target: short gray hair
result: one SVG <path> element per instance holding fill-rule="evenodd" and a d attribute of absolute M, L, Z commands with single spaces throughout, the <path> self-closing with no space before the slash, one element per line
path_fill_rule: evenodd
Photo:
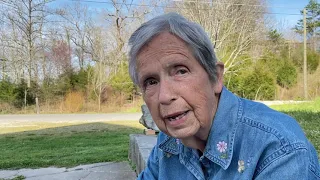
<path fill-rule="evenodd" d="M 168 32 L 182 39 L 188 45 L 192 52 L 195 58 L 206 71 L 209 76 L 211 81 L 216 82 L 216 78 L 217 74 L 216 66 L 217 58 L 216 58 L 212 44 L 208 36 L 204 30 L 199 24 L 189 21 L 182 16 L 176 13 L 170 13 L 158 16 L 142 24 L 131 36 L 129 40 L 129 45 L 130 49 L 129 54 L 129 73 L 131 78 L 136 85 L 139 85 L 137 70 L 137 59 L 138 54 L 144 45 L 151 41 L 154 37 L 164 32 Z"/>

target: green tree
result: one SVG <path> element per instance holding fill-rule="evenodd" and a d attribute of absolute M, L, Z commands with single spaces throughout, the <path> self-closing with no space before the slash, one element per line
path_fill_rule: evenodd
<path fill-rule="evenodd" d="M 54 84 L 55 94 L 58 95 L 64 96 L 67 92 L 72 90 L 71 79 L 71 78 L 73 75 L 73 70 L 70 70 L 66 71 L 57 78 L 55 83 Z"/>
<path fill-rule="evenodd" d="M 255 68 L 252 72 L 247 74 L 243 79 L 241 83 L 241 89 L 243 93 L 243 96 L 249 99 L 260 100 L 270 100 L 274 99 L 275 91 L 276 88 L 275 83 L 274 76 L 269 72 L 261 67 L 255 67 Z"/>
<path fill-rule="evenodd" d="M 42 93 L 40 97 L 42 102 L 47 102 L 53 99 L 57 99 L 57 97 L 55 96 L 57 96 L 56 92 L 57 88 L 55 79 L 47 77 L 43 80 L 41 87 L 41 91 Z"/>
<path fill-rule="evenodd" d="M 227 74 L 224 79 L 228 81 L 226 85 L 229 89 L 236 94 L 242 97 L 250 99 L 263 100 L 270 100 L 274 99 L 275 92 L 276 86 L 275 76 L 268 68 L 265 64 L 261 63 L 257 63 L 250 66 L 247 66 L 247 68 L 240 71 L 236 74 Z"/>
<path fill-rule="evenodd" d="M 119 66 L 121 66 L 116 73 L 112 74 L 110 79 L 109 82 L 109 83 L 112 88 L 116 93 L 120 93 L 128 98 L 132 96 L 135 90 L 135 87 L 131 80 L 131 79 L 128 72 L 128 64 L 126 63 L 121 63 L 123 64 Z"/>
<path fill-rule="evenodd" d="M 272 29 L 268 31 L 267 36 L 268 41 L 267 42 L 266 46 L 268 50 L 268 51 L 272 51 L 270 53 L 274 56 L 276 53 L 277 55 L 281 54 L 281 53 L 285 47 L 285 41 L 283 37 L 283 34 L 279 32 L 279 31 L 275 29 Z"/>
<path fill-rule="evenodd" d="M 4 80 L 2 81 L 0 81 L 0 101 L 3 102 L 10 103 L 10 104 L 15 100 L 16 96 L 16 91 L 15 93 L 16 85 L 10 82 L 11 81 Z"/>
<path fill-rule="evenodd" d="M 21 108 L 22 107 L 25 105 L 25 99 L 26 101 L 26 105 L 33 105 L 36 103 L 35 100 L 36 94 L 39 94 L 39 88 L 36 82 L 35 81 L 31 81 L 30 87 L 28 87 L 26 82 L 23 79 L 17 86 L 15 89 L 14 93 L 16 94 L 14 102 L 15 107 Z M 27 93 L 24 92 L 27 91 Z M 26 98 L 25 96 L 26 94 Z"/>
<path fill-rule="evenodd" d="M 265 69 L 267 70 L 275 76 L 277 76 L 278 69 L 283 66 L 284 60 L 286 60 L 279 55 L 279 54 L 272 53 L 268 53 L 264 55 L 263 55 L 261 60 L 257 63 L 257 66 L 261 66 Z"/>
<path fill-rule="evenodd" d="M 316 51 L 316 42 L 315 44 L 316 37 L 317 33 L 318 35 L 320 24 L 320 4 L 315 0 L 310 0 L 307 6 L 305 7 L 306 11 L 306 27 L 309 40 L 310 38 L 313 42 L 313 50 Z M 304 25 L 303 20 L 304 19 L 300 19 L 294 29 L 297 33 L 302 34 L 303 34 Z M 301 14 L 303 14 L 303 11 L 301 11 Z"/>
<path fill-rule="evenodd" d="M 71 77 L 70 81 L 72 89 L 76 91 L 80 91 L 85 92 L 88 84 L 88 70 L 83 69 L 82 68 L 79 72 L 75 73 L 72 74 Z"/>
<path fill-rule="evenodd" d="M 307 51 L 307 65 L 308 73 L 314 73 L 317 69 L 319 65 L 320 61 L 320 57 L 319 53 L 316 52 L 309 49 Z M 299 48 L 294 52 L 292 60 L 294 64 L 298 69 L 301 73 L 303 69 L 303 48 Z"/>
<path fill-rule="evenodd" d="M 288 89 L 289 88 L 296 84 L 297 80 L 297 73 L 296 69 L 291 63 L 287 62 L 288 63 L 284 63 L 278 70 L 277 73 L 277 84 L 280 85 L 280 86 Z"/>
<path fill-rule="evenodd" d="M 51 87 L 55 89 L 55 94 L 58 95 L 63 95 L 63 96 L 69 91 L 77 91 L 86 92 L 89 81 L 91 81 L 91 77 L 89 74 L 92 70 L 93 69 L 89 66 L 85 69 L 80 69 L 79 71 L 75 71 L 72 69 L 70 69 L 59 76 L 59 77 L 56 81 L 56 83 L 48 82 L 49 83 Z"/>
<path fill-rule="evenodd" d="M 273 29 L 269 31 L 267 35 L 268 39 L 273 43 L 277 44 L 280 43 L 281 40 L 282 42 L 283 38 L 283 34 L 282 34 L 275 29 Z"/>
<path fill-rule="evenodd" d="M 308 64 L 307 63 L 308 72 L 310 73 L 314 73 L 317 69 L 319 65 L 320 56 L 317 52 L 311 51 L 310 50 L 307 54 L 307 58 Z"/>

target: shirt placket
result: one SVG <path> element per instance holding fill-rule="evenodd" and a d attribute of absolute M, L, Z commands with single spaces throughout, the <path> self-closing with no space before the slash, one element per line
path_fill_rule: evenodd
<path fill-rule="evenodd" d="M 189 148 L 186 148 L 185 146 L 185 152 L 180 154 L 179 157 L 180 163 L 184 165 L 189 172 L 198 180 L 205 180 L 205 177 L 201 167 L 201 164 L 199 160 L 199 156 L 198 156 L 194 153 L 190 151 L 193 151 Z"/>

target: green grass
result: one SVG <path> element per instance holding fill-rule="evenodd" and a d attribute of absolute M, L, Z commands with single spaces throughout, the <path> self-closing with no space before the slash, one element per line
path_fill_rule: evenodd
<path fill-rule="evenodd" d="M 99 122 L 86 124 L 72 123 L 33 123 L 15 124 L 11 126 L 0 126 L 0 143 L 1 147 L 0 156 L 0 169 L 36 168 L 52 166 L 61 167 L 70 167 L 82 164 L 113 161 L 128 161 L 129 134 L 136 133 L 142 133 L 143 127 L 136 121 L 113 121 L 106 123 Z M 320 98 L 313 102 L 301 104 L 272 106 L 272 108 L 279 110 L 296 118 L 304 130 L 308 138 L 314 145 L 320 158 Z"/>
<path fill-rule="evenodd" d="M 54 127 L 43 129 L 21 132 L 1 134 L 0 137 L 1 150 L 0 157 L 0 169 L 36 168 L 41 167 L 55 166 L 58 167 L 70 167 L 82 164 L 116 161 L 128 161 L 129 134 L 136 133 L 142 133 L 142 127 L 137 122 L 125 121 L 117 121 L 119 122 L 106 123 L 76 124 L 63 127 Z"/>
<path fill-rule="evenodd" d="M 320 98 L 319 98 L 315 100 L 316 101 L 305 103 L 299 104 L 295 104 L 281 105 L 271 106 L 271 108 L 278 110 L 287 114 L 295 118 L 299 123 L 303 129 L 306 134 L 306 135 L 309 140 L 315 147 L 318 153 L 318 157 L 320 157 Z"/>
<path fill-rule="evenodd" d="M 25 176 L 20 175 L 13 178 L 7 179 L 0 178 L 0 180 L 22 180 L 26 179 Z"/>
<path fill-rule="evenodd" d="M 314 113 L 318 112 L 319 114 L 320 110 L 320 97 L 315 100 L 310 102 L 296 104 L 292 104 L 276 105 L 271 106 L 271 108 L 281 111 L 299 111 L 316 112 Z"/>

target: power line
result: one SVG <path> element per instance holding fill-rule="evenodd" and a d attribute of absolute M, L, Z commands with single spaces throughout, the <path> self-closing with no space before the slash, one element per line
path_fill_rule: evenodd
<path fill-rule="evenodd" d="M 190 3 L 190 2 L 194 3 L 211 4 L 231 5 L 238 6 L 243 6 L 260 7 L 268 7 L 272 8 L 287 9 L 301 10 L 301 8 L 294 7 L 280 6 L 272 6 L 256 4 L 252 4 L 236 3 L 230 3 L 212 2 L 206 2 L 190 1 L 176 0 L 172 0 L 175 2 L 183 2 Z M 113 4 L 113 2 L 100 1 L 90 0 L 68 0 L 71 1 L 86 2 L 90 2 L 94 3 Z M 117 2 L 114 4 L 125 4 L 123 3 L 117 3 Z M 139 5 L 137 4 L 131 4 L 134 5 Z"/>
<path fill-rule="evenodd" d="M 229 3 L 213 2 L 204 2 L 192 1 L 183 1 L 185 2 L 189 3 L 190 2 L 196 3 L 211 4 L 216 4 L 227 5 L 242 6 L 259 7 L 277 8 L 282 9 L 286 9 L 301 10 L 301 8 L 288 7 L 284 6 L 272 6 L 264 5 L 256 4 L 252 4 L 236 3 Z M 182 1 L 184 0 L 172 0 L 178 2 L 184 2 Z"/>
<path fill-rule="evenodd" d="M 90 0 L 69 0 L 67 1 L 80 2 L 88 3 L 103 4 L 109 4 L 122 5 L 131 6 L 150 7 L 158 7 L 172 9 L 193 9 L 191 8 L 181 8 L 173 6 L 157 5 L 153 5 L 137 4 L 133 3 L 127 4 L 129 3 L 113 2 L 100 1 Z M 293 9 L 298 10 L 298 8 L 289 8 L 278 6 L 270 6 L 258 5 L 246 4 L 242 4 L 238 3 L 238 4 L 227 3 L 223 3 L 213 2 L 213 4 L 230 5 L 237 6 L 241 6 L 260 7 L 279 8 Z M 254 13 L 273 14 L 280 15 L 297 16 L 301 16 L 301 14 L 293 13 L 278 13 L 274 12 L 258 11 L 251 11 Z M 204 8 L 202 9 L 197 9 L 200 10 L 209 10 L 213 8 Z M 224 10 L 215 9 L 215 10 L 222 11 Z M 189 2 L 197 2 L 195 1 L 186 1 Z M 246 12 L 248 12 L 247 10 Z"/>

